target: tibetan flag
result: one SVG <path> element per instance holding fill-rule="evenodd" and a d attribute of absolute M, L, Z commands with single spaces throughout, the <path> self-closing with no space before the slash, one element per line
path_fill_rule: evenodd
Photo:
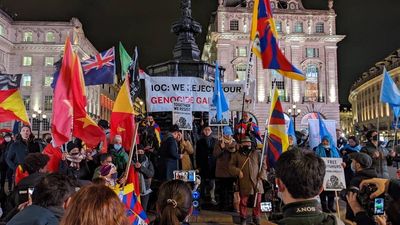
<path fill-rule="evenodd" d="M 73 136 L 81 139 L 88 147 L 92 148 L 97 146 L 104 138 L 105 134 L 103 130 L 98 126 L 96 122 L 92 120 L 90 116 L 87 113 L 85 108 L 87 103 L 86 98 L 85 88 L 82 70 L 81 64 L 78 56 L 75 54 L 72 72 L 72 79 L 71 88 L 73 95 L 72 101 L 73 109 L 73 115 L 74 119 L 73 124 Z"/>
<path fill-rule="evenodd" d="M 84 75 L 84 82 L 86 86 L 94 85 L 109 84 L 114 84 L 114 78 L 116 73 L 115 60 L 115 52 L 114 47 L 111 48 L 98 54 L 82 62 L 83 71 Z"/>
<path fill-rule="evenodd" d="M 216 107 L 217 114 L 216 115 L 217 122 L 222 122 L 220 121 L 224 118 L 223 117 L 222 113 L 228 111 L 229 109 L 228 104 L 225 97 L 220 78 L 220 74 L 219 67 L 218 63 L 216 63 L 215 75 L 214 92 L 212 100 L 213 105 Z"/>
<path fill-rule="evenodd" d="M 22 75 L 23 74 L 1 74 L 0 72 L 0 90 L 18 89 L 20 86 Z"/>
<path fill-rule="evenodd" d="M 54 92 L 53 103 L 52 119 L 51 124 L 51 132 L 53 137 L 54 145 L 57 147 L 69 141 L 71 136 L 73 111 L 71 85 L 72 72 L 73 62 L 73 57 L 72 46 L 69 38 L 66 39 L 64 50 L 64 54 L 58 80 L 55 86 Z"/>
<path fill-rule="evenodd" d="M 282 153 L 286 151 L 288 147 L 288 136 L 286 132 L 285 119 L 283 109 L 279 97 L 278 91 L 275 87 L 271 106 L 269 122 L 268 127 L 267 153 L 269 169 L 275 167 L 276 162 Z"/>
<path fill-rule="evenodd" d="M 133 165 L 130 165 L 128 172 L 128 174 L 127 178 L 126 183 L 131 183 L 133 184 L 134 192 L 135 192 L 136 196 L 140 198 L 140 189 L 139 176 L 139 172 L 135 169 Z"/>
<path fill-rule="evenodd" d="M 297 80 L 305 80 L 305 77 L 302 72 L 291 64 L 285 56 L 280 49 L 278 45 L 278 36 L 276 31 L 272 13 L 270 1 L 268 0 L 254 0 L 254 8 L 252 20 L 251 39 L 253 45 L 252 49 L 255 54 L 262 60 L 262 64 L 264 69 L 273 69 L 277 70 L 280 74 L 289 78 Z"/>
<path fill-rule="evenodd" d="M 131 150 L 135 126 L 134 115 L 134 109 L 132 101 L 130 96 L 129 85 L 129 80 L 127 76 L 125 80 L 122 85 L 114 104 L 113 109 L 111 114 L 110 129 L 111 130 L 110 135 L 110 140 L 114 139 L 115 135 L 120 135 L 122 138 L 122 146 L 127 150 Z"/>
<path fill-rule="evenodd" d="M 121 189 L 114 190 L 120 197 L 122 202 L 124 203 L 127 214 L 128 219 L 129 217 L 130 224 L 135 225 L 140 225 L 149 224 L 149 220 L 146 213 L 143 209 L 143 208 L 134 191 L 133 190 L 133 184 L 130 183 Z"/>
<path fill-rule="evenodd" d="M 121 66 L 121 79 L 123 80 L 125 79 L 128 72 L 128 70 L 132 60 L 130 56 L 127 52 L 123 46 L 123 45 L 120 41 L 119 46 L 119 51 Z"/>
<path fill-rule="evenodd" d="M 6 122 L 16 120 L 21 121 L 25 124 L 30 124 L 29 121 L 25 106 L 23 102 L 23 100 L 19 90 L 17 89 L 12 89 L 8 90 L 0 90 L 0 122 Z"/>

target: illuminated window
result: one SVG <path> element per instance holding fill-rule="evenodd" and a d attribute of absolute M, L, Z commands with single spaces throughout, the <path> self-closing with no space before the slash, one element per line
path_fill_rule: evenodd
<path fill-rule="evenodd" d="M 230 30 L 233 31 L 238 31 L 239 29 L 239 21 L 237 20 L 231 20 L 230 23 Z"/>
<path fill-rule="evenodd" d="M 240 64 L 238 65 L 237 65 L 235 69 L 236 69 L 236 79 L 237 81 L 241 81 L 246 80 L 246 72 L 247 66 L 244 64 Z"/>
<path fill-rule="evenodd" d="M 276 27 L 276 31 L 278 32 L 282 32 L 282 22 L 280 21 L 276 21 L 275 25 Z"/>
<path fill-rule="evenodd" d="M 308 58 L 319 57 L 319 49 L 317 48 L 306 48 L 306 57 Z"/>
<path fill-rule="evenodd" d="M 23 100 L 26 110 L 30 110 L 30 96 L 28 95 L 24 95 L 23 98 Z"/>
<path fill-rule="evenodd" d="M 324 23 L 320 22 L 316 23 L 315 30 L 316 28 L 316 33 L 324 33 Z"/>
<path fill-rule="evenodd" d="M 297 33 L 303 33 L 303 23 L 301 22 L 297 22 L 295 23 L 294 32 Z"/>
<path fill-rule="evenodd" d="M 53 75 L 46 75 L 44 81 L 44 86 L 48 87 L 51 86 L 51 85 L 53 81 Z"/>
<path fill-rule="evenodd" d="M 4 26 L 0 24 L 0 35 L 3 36 L 4 36 L 5 32 Z"/>
<path fill-rule="evenodd" d="M 32 32 L 24 32 L 23 37 L 23 42 L 32 42 L 33 41 L 32 37 L 32 35 L 33 37 Z"/>
<path fill-rule="evenodd" d="M 45 57 L 45 66 L 54 66 L 54 57 Z"/>
<path fill-rule="evenodd" d="M 246 57 L 247 55 L 247 47 L 236 47 L 236 56 L 242 57 Z"/>
<path fill-rule="evenodd" d="M 29 74 L 23 74 L 22 77 L 21 82 L 22 86 L 28 87 L 31 86 L 31 75 Z"/>
<path fill-rule="evenodd" d="M 52 110 L 53 100 L 53 96 L 45 96 L 44 103 L 44 110 L 48 111 Z"/>
<path fill-rule="evenodd" d="M 279 96 L 281 101 L 285 101 L 286 100 L 285 91 L 285 86 L 284 77 L 276 71 L 275 70 L 271 70 L 271 91 L 270 96 L 272 97 L 273 95 L 273 91 L 275 86 L 278 90 Z"/>
<path fill-rule="evenodd" d="M 31 66 L 32 64 L 32 57 L 28 56 L 24 56 L 23 59 L 23 66 Z"/>
<path fill-rule="evenodd" d="M 310 64 L 312 65 L 308 65 L 306 69 L 306 78 L 305 95 L 306 101 L 317 101 L 318 99 L 318 81 L 319 71 L 316 65 Z"/>
<path fill-rule="evenodd" d="M 48 118 L 46 118 L 42 120 L 42 127 L 43 131 L 49 131 L 50 129 L 50 122 Z"/>
<path fill-rule="evenodd" d="M 54 42 L 55 40 L 55 36 L 53 32 L 47 32 L 46 35 L 45 39 L 47 43 L 48 42 Z"/>

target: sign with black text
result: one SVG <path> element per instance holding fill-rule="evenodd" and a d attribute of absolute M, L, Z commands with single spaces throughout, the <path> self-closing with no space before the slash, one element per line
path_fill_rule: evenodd
<path fill-rule="evenodd" d="M 326 171 L 323 183 L 323 187 L 325 191 L 340 191 L 346 188 L 346 185 L 344 173 L 344 169 L 342 166 L 342 158 L 326 158 L 322 157 L 325 163 L 326 169 Z"/>
<path fill-rule="evenodd" d="M 186 103 L 180 103 L 177 102 L 173 103 L 173 121 L 172 119 L 173 124 L 177 124 L 181 131 L 182 130 L 192 130 L 193 117 L 192 114 L 192 104 Z"/>

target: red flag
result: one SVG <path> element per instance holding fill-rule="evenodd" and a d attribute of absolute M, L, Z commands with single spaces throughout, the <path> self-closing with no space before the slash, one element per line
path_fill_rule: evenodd
<path fill-rule="evenodd" d="M 59 170 L 59 166 L 62 159 L 62 152 L 60 148 L 61 147 L 53 147 L 52 144 L 47 144 L 42 153 L 49 156 L 49 160 L 47 164 L 47 171 L 50 173 L 58 172 Z"/>
<path fill-rule="evenodd" d="M 73 56 L 72 47 L 69 38 L 67 38 L 65 44 L 64 50 L 64 54 L 60 71 L 57 83 L 54 90 L 53 107 L 51 127 L 51 130 L 55 146 L 60 146 L 66 142 L 69 141 L 71 132 L 72 124 L 73 107 L 72 104 L 72 94 L 69 90 L 71 89 L 71 84 Z"/>
<path fill-rule="evenodd" d="M 111 115 L 110 138 L 111 142 L 114 139 L 115 135 L 120 135 L 122 138 L 122 144 L 125 149 L 129 151 L 131 149 L 135 127 L 134 114 L 134 110 L 132 102 L 130 96 L 128 79 L 125 79 L 125 81 L 121 87 L 115 102 L 113 108 Z"/>
<path fill-rule="evenodd" d="M 128 171 L 128 174 L 126 182 L 127 184 L 132 183 L 133 185 L 134 191 L 137 197 L 138 196 L 140 199 L 140 193 L 139 176 L 138 171 L 135 170 L 133 165 L 131 165 Z"/>
<path fill-rule="evenodd" d="M 72 90 L 73 119 L 74 117 L 73 126 L 73 135 L 76 137 L 81 139 L 87 146 L 91 148 L 95 147 L 104 139 L 105 135 L 103 131 L 91 118 L 87 113 L 85 108 L 87 103 L 86 100 L 85 86 L 81 64 L 78 56 L 75 54 L 74 59 L 72 74 L 72 80 L 71 84 Z"/>

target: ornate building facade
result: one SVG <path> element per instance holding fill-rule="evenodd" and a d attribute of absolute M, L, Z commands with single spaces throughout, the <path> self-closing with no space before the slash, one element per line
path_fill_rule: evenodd
<path fill-rule="evenodd" d="M 67 22 L 21 21 L 14 20 L 7 14 L 0 10 L 0 72 L 10 74 L 22 74 L 21 85 L 21 93 L 29 116 L 31 120 L 33 130 L 38 130 L 43 131 L 41 133 L 49 132 L 53 101 L 53 91 L 50 86 L 53 80 L 53 74 L 55 70 L 54 64 L 62 58 L 65 40 L 69 36 L 72 41 L 73 47 L 83 61 L 84 60 L 98 53 L 96 49 L 85 36 L 82 25 L 78 19 L 74 18 Z M 88 102 L 87 109 L 88 113 L 95 119 L 101 118 L 105 118 L 109 115 L 110 107 L 115 96 L 114 90 L 107 85 L 101 86 L 91 86 L 87 87 L 87 98 Z M 31 118 L 32 114 L 41 110 L 41 122 L 36 118 Z M 0 124 L 3 127 L 10 127 L 11 123 Z M 44 119 L 42 115 L 46 115 Z"/>
<path fill-rule="evenodd" d="M 393 113 L 388 104 L 382 104 L 380 101 L 380 97 L 383 68 L 385 67 L 398 86 L 400 83 L 400 49 L 398 49 L 381 61 L 378 62 L 367 71 L 363 73 L 353 85 L 350 92 L 349 101 L 352 105 L 353 113 L 353 121 L 357 128 L 361 131 L 369 129 L 377 129 L 379 126 L 379 130 L 384 131 L 389 137 L 394 135 L 393 128 L 393 123 L 394 119 Z"/>
<path fill-rule="evenodd" d="M 256 58 L 251 73 L 251 79 L 255 82 L 254 107 L 253 111 L 262 127 L 268 117 L 270 101 L 272 97 L 272 90 L 275 84 L 278 89 L 284 109 L 289 109 L 294 105 L 302 111 L 296 120 L 298 130 L 306 128 L 308 119 L 314 117 L 316 112 L 320 112 L 326 119 L 336 120 L 339 128 L 338 76 L 337 63 L 337 45 L 345 36 L 336 34 L 336 16 L 333 6 L 333 0 L 327 1 L 328 10 L 310 10 L 303 7 L 301 0 L 271 0 L 271 4 L 274 14 L 276 29 L 279 35 L 279 46 L 286 56 L 295 66 L 303 71 L 306 77 L 306 81 L 295 81 L 282 76 L 274 70 L 262 70 L 261 60 Z M 246 70 L 248 61 L 250 40 L 249 35 L 251 24 L 253 1 L 249 0 L 244 1 L 232 0 L 219 0 L 218 10 L 213 14 L 208 30 L 207 38 L 203 52 L 202 59 L 209 62 L 217 61 L 226 69 L 224 81 L 238 81 L 246 79 Z"/>

